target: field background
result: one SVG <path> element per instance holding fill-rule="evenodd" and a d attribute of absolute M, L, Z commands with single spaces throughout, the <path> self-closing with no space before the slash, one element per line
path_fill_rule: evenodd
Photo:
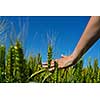
<path fill-rule="evenodd" d="M 43 16 L 26 16 L 28 17 L 24 16 L 16 17 L 18 16 L 13 16 L 5 17 L 7 16 L 3 16 L 1 17 L 0 18 L 0 67 L 0 82 L 3 83 L 27 83 L 31 82 L 42 83 L 98 83 L 100 82 L 100 78 L 99 57 L 99 40 L 90 50 L 87 54 L 84 54 L 87 56 L 83 56 L 75 65 L 65 69 L 58 69 L 58 65 L 56 61 L 54 65 L 55 68 L 56 69 L 50 72 L 49 69 L 51 66 L 51 62 L 53 59 L 60 58 L 61 53 L 65 54 L 66 55 L 70 55 L 73 51 L 87 24 L 90 17 L 80 16 L 61 16 L 63 17 L 57 16 L 47 16 L 49 17 Z M 43 69 L 43 62 L 47 62 L 47 67 Z M 77 36 L 73 35 L 77 34 Z M 57 30 L 58 32 L 55 31 Z M 91 57 L 88 56 L 90 55 Z"/>

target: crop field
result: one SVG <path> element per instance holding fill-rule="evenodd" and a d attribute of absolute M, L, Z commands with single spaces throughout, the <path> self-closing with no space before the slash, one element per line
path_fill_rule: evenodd
<path fill-rule="evenodd" d="M 47 63 L 46 67 L 43 66 L 43 60 L 41 54 L 42 53 L 37 53 L 37 54 L 33 56 L 30 51 L 28 56 L 25 55 L 25 50 L 26 48 L 23 46 L 26 45 L 22 42 L 25 42 L 25 35 L 26 37 L 30 34 L 27 35 L 28 25 L 24 23 L 19 22 L 20 30 L 18 34 L 16 34 L 18 30 L 18 28 L 16 31 L 16 27 L 7 20 L 5 19 L 0 18 L 0 83 L 35 83 L 33 82 L 38 83 L 99 83 L 100 81 L 100 68 L 98 63 L 98 59 L 94 59 L 94 61 L 92 65 L 91 63 L 91 59 L 88 59 L 87 63 L 89 63 L 85 66 L 83 66 L 84 62 L 84 60 L 82 57 L 74 66 L 68 67 L 70 68 L 60 69 L 58 68 L 58 64 L 55 60 L 54 63 L 54 70 L 51 71 L 49 70 L 51 66 L 51 61 L 54 60 L 53 55 L 57 54 L 55 53 L 57 52 L 53 52 L 54 47 L 52 43 L 52 39 L 48 36 L 47 41 L 50 41 L 46 43 L 48 44 L 41 44 L 42 50 L 44 45 L 46 45 Z M 41 42 L 39 38 L 36 35 L 33 37 L 33 41 L 32 38 L 31 37 L 32 33 L 31 33 L 27 40 L 28 41 L 29 39 L 31 40 L 30 45 L 33 43 L 35 45 L 40 45 L 39 43 Z M 16 21 L 15 23 L 19 24 L 17 22 L 17 17 L 12 17 L 13 21 Z M 46 17 L 44 17 L 43 20 L 41 18 L 41 22 L 46 20 L 47 21 Z M 44 39 L 46 37 L 39 34 L 42 38 L 40 39 Z M 35 18 L 35 20 L 38 18 L 37 23 L 39 19 L 40 21 L 40 17 Z M 31 23 L 31 31 L 33 27 L 32 26 L 33 24 Z M 25 20 L 24 18 L 23 22 L 25 21 L 27 22 L 26 18 Z M 34 47 L 31 47 L 32 51 L 36 51 L 32 49 Z M 34 41 L 33 42 L 34 38 L 36 38 L 36 41 Z M 38 50 L 40 46 L 37 46 Z M 46 23 L 44 26 L 48 23 L 46 21 Z M 27 49 L 28 51 L 29 47 L 27 47 Z M 60 37 L 57 37 L 58 41 L 59 40 L 58 38 Z M 31 20 L 32 21 L 33 21 L 32 17 Z M 43 22 L 42 24 L 39 25 L 43 25 Z M 60 38 L 62 39 L 60 41 L 64 39 Z M 64 37 L 63 35 L 61 36 Z M 52 35 L 51 37 L 53 37 Z M 50 17 L 49 18 L 50 20 Z M 48 22 L 49 24 L 49 21 Z M 69 23 L 68 24 L 69 26 Z M 38 25 L 37 26 L 38 28 Z M 11 34 L 8 34 L 9 33 Z M 56 33 L 55 34 L 56 36 Z M 62 42 L 63 44 L 63 41 Z M 26 44 L 27 46 L 27 43 Z"/>
<path fill-rule="evenodd" d="M 96 59 L 95 58 L 94 63 L 95 64 L 91 65 L 91 60 L 88 60 L 88 65 L 85 67 L 83 67 L 83 59 L 80 59 L 77 64 L 68 68 L 64 69 L 58 69 L 58 65 L 56 61 L 54 64 L 55 69 L 52 71 L 47 70 L 50 68 L 50 63 L 52 60 L 52 49 L 53 49 L 49 43 L 48 46 L 48 53 L 47 51 L 48 57 L 48 68 L 43 68 L 42 63 L 42 58 L 40 54 L 40 53 L 36 56 L 34 56 L 34 57 L 30 55 L 28 58 L 29 59 L 26 59 L 23 52 L 23 48 L 20 42 L 20 41 L 17 40 L 15 44 L 16 45 L 10 45 L 9 49 L 7 51 L 5 45 L 0 45 L 0 82 L 3 83 L 28 83 L 32 82 L 41 83 L 99 83 L 100 81 L 100 69 L 98 65 L 98 60 Z"/>

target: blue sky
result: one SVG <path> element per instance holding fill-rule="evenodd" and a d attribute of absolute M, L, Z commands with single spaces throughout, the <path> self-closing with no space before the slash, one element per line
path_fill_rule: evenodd
<path fill-rule="evenodd" d="M 41 53 L 43 62 L 47 60 L 47 46 L 49 39 L 52 39 L 52 41 L 54 48 L 53 53 L 54 51 L 54 58 L 58 58 L 62 55 L 60 54 L 68 55 L 72 53 L 80 38 L 90 18 L 89 16 L 80 16 L 76 17 L 72 16 L 44 16 L 44 17 L 38 16 L 36 16 L 32 17 L 7 17 L 5 18 L 9 20 L 15 27 L 17 35 L 20 31 L 25 33 L 21 36 L 21 40 L 24 41 L 25 53 L 27 56 L 30 52 L 31 53 L 34 55 L 35 55 L 40 52 Z M 95 57 L 96 58 L 100 59 L 100 51 L 99 46 L 100 48 L 100 41 L 98 40 L 88 51 L 84 56 L 84 67 L 87 63 L 87 61 L 89 57 L 91 57 L 93 61 Z"/>

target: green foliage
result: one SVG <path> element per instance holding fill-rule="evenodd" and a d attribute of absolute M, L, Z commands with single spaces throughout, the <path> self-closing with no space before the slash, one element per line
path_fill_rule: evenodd
<path fill-rule="evenodd" d="M 31 75 L 28 79 L 28 80 L 37 75 L 45 71 L 47 69 L 44 69 L 37 71 Z"/>
<path fill-rule="evenodd" d="M 14 78 L 16 82 L 24 82 L 24 76 L 25 66 L 24 61 L 25 63 L 24 57 L 23 50 L 20 42 L 17 40 L 15 46 L 14 45 L 15 51 L 15 56 L 14 69 L 15 69 L 14 72 Z"/>
<path fill-rule="evenodd" d="M 52 45 L 50 44 L 48 44 L 48 68 L 50 68 L 52 59 Z"/>
<path fill-rule="evenodd" d="M 6 62 L 7 60 L 6 64 L 7 62 L 6 66 L 5 71 L 6 69 L 6 82 L 13 82 L 14 80 L 13 81 L 14 77 L 14 73 L 15 69 L 14 70 L 15 62 L 15 50 L 14 46 L 10 46 L 7 56 L 7 58 Z"/>
<path fill-rule="evenodd" d="M 93 82 L 93 76 L 94 78 L 93 69 L 91 63 L 91 59 L 89 57 L 88 62 L 87 71 L 86 78 L 86 82 L 89 83 Z"/>
<path fill-rule="evenodd" d="M 99 72 L 98 68 L 99 70 L 98 64 L 98 60 L 96 58 L 94 61 L 93 71 L 94 75 L 94 82 L 97 82 L 98 80 L 98 70 Z"/>
<path fill-rule="evenodd" d="M 45 75 L 44 80 L 43 78 L 42 83 L 45 83 L 46 79 L 48 79 L 52 74 L 53 73 L 48 73 L 50 74 Z"/>
<path fill-rule="evenodd" d="M 4 45 L 0 45 L 0 82 L 5 82 L 5 46 Z"/>
<path fill-rule="evenodd" d="M 54 63 L 54 68 L 55 66 L 54 76 L 54 82 L 57 83 L 58 81 L 58 64 L 55 60 Z"/>
<path fill-rule="evenodd" d="M 77 83 L 81 82 L 82 77 L 82 73 L 83 61 L 81 58 L 75 66 L 75 69 L 73 79 L 74 82 Z"/>
<path fill-rule="evenodd" d="M 100 83 L 100 69 L 98 65 L 98 60 L 96 59 L 95 58 L 94 63 L 92 67 L 91 60 L 90 58 L 88 61 L 88 65 L 85 67 L 83 67 L 83 59 L 80 59 L 77 63 L 77 64 L 68 68 L 64 69 L 58 69 L 58 64 L 55 60 L 54 63 L 54 71 L 50 72 L 48 69 L 48 68 L 43 68 L 42 65 L 42 58 L 40 54 L 40 53 L 37 55 L 33 57 L 31 54 L 27 60 L 24 55 L 22 46 L 20 42 L 20 41 L 17 40 L 15 45 L 11 45 L 8 50 L 6 56 L 6 47 L 4 45 L 0 45 L 0 82 L 4 82 L 9 83 L 7 82 L 14 83 L 36 82 L 39 83 Z M 49 43 L 48 48 L 48 66 L 49 68 L 51 67 L 52 55 L 52 47 Z"/>

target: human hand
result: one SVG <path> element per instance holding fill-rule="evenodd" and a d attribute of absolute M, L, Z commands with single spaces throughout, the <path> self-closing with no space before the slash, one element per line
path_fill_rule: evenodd
<path fill-rule="evenodd" d="M 48 70 L 51 71 L 55 69 L 54 66 L 54 62 L 55 60 L 58 64 L 58 68 L 66 68 L 72 66 L 74 63 L 74 59 L 72 55 L 68 56 L 61 55 L 61 58 L 57 59 L 51 61 L 51 68 Z"/>
<path fill-rule="evenodd" d="M 61 55 L 61 58 L 57 60 L 58 66 L 58 68 L 66 68 L 72 66 L 74 64 L 74 60 L 72 55 L 68 56 Z"/>

